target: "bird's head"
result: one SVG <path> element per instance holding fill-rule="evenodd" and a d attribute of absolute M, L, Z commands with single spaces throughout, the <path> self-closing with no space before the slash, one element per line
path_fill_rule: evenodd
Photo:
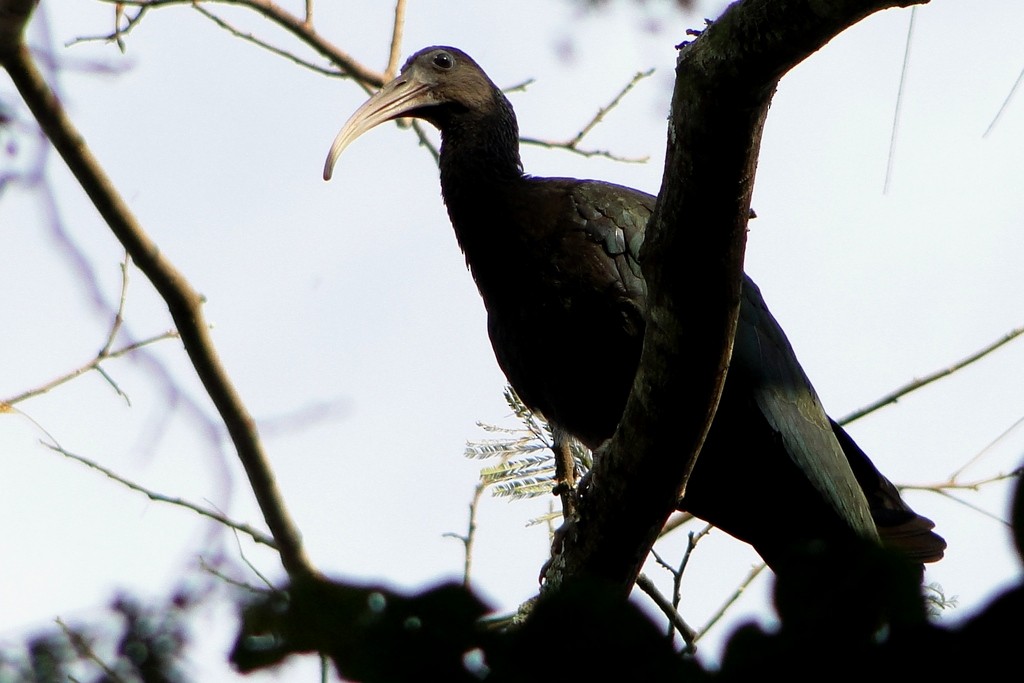
<path fill-rule="evenodd" d="M 324 169 L 324 179 L 329 180 L 336 162 L 342 151 L 359 136 L 382 123 L 402 117 L 414 117 L 424 119 L 445 132 L 461 118 L 497 113 L 510 118 L 513 126 L 515 122 L 511 107 L 501 92 L 478 65 L 462 51 L 450 47 L 436 46 L 423 49 L 409 58 L 396 78 L 387 83 L 352 115 L 334 139 Z"/>

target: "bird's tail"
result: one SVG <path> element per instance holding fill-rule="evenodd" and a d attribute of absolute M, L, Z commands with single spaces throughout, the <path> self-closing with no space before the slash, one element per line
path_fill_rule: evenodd
<path fill-rule="evenodd" d="M 897 488 L 877 470 L 866 455 L 840 425 L 832 421 L 832 428 L 848 460 L 855 477 L 866 495 L 871 513 L 883 545 L 898 551 L 914 562 L 926 563 L 939 561 L 943 556 L 947 544 L 942 537 L 932 531 L 935 525 L 931 520 L 916 513 L 902 499 Z"/>

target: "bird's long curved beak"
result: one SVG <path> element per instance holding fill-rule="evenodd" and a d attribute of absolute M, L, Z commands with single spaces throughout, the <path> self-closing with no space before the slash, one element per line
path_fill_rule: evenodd
<path fill-rule="evenodd" d="M 328 154 L 323 173 L 324 180 L 330 180 L 336 162 L 341 153 L 351 142 L 364 133 L 382 123 L 398 118 L 407 113 L 422 106 L 432 103 L 431 86 L 406 74 L 402 74 L 388 83 L 356 110 L 344 125 L 335 138 Z"/>

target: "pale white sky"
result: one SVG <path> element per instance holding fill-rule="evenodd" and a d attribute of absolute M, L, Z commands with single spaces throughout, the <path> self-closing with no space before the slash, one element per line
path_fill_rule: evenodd
<path fill-rule="evenodd" d="M 153 11 L 127 39 L 127 55 L 99 42 L 63 48 L 74 37 L 109 32 L 113 8 L 101 2 L 79 2 L 57 14 L 47 1 L 57 57 L 74 66 L 93 59 L 124 70 L 115 76 L 65 70 L 59 81 L 69 113 L 152 237 L 205 295 L 218 349 L 252 412 L 266 423 L 267 448 L 315 564 L 333 575 L 415 589 L 462 572 L 462 546 L 442 534 L 463 531 L 479 464 L 461 457 L 466 440 L 486 437 L 474 422 L 507 422 L 502 376 L 492 357 L 481 305 L 441 203 L 434 162 L 409 133 L 387 125 L 363 137 L 342 155 L 331 184 L 319 177 L 332 136 L 366 95 L 351 83 L 324 78 L 229 36 L 186 6 Z M 1020 3 L 992 0 L 981 7 L 965 2 L 933 3 L 918 10 L 891 187 L 881 193 L 910 11 L 885 11 L 846 33 L 783 79 L 768 119 L 756 186 L 746 265 L 788 335 L 831 415 L 839 417 L 915 377 L 943 367 L 1024 323 L 1024 285 L 1018 264 L 1024 252 L 1024 100 L 1017 96 L 992 134 L 981 137 L 1024 65 Z M 593 134 L 586 146 L 652 159 L 633 166 L 527 147 L 523 160 L 529 173 L 599 178 L 658 192 L 675 43 L 722 6 L 704 3 L 692 17 L 628 4 L 597 15 L 583 15 L 570 3 L 423 1 L 409 6 L 403 54 L 431 44 L 452 44 L 469 52 L 501 86 L 537 78 L 526 92 L 512 95 L 524 136 L 570 137 L 639 70 L 657 68 Z M 0 424 L 0 518 L 7 520 L 0 563 L 0 644 L 53 621 L 87 616 L 121 587 L 158 597 L 202 557 L 224 556 L 248 580 L 235 542 L 184 511 L 153 503 L 40 446 L 41 431 L 28 420 L 9 414 Z M 217 506 L 243 522 L 261 521 L 228 445 L 210 441 L 218 423 L 177 343 L 164 341 L 142 360 L 110 362 L 107 370 L 132 400 L 129 407 L 97 373 L 18 406 L 68 448 L 163 493 Z M 67 249 L 53 238 L 38 192 L 10 187 L 0 200 L 0 266 L 7 294 L 0 298 L 0 399 L 31 388 L 86 361 L 104 344 L 107 324 Z M 964 372 L 855 424 L 850 431 L 884 473 L 897 482 L 924 484 L 944 480 L 1024 414 L 1024 344 L 1018 341 Z M 908 492 L 907 498 L 950 543 L 946 558 L 926 574 L 961 602 L 943 619 L 966 617 L 1019 573 L 1005 527 L 989 516 L 929 493 Z M 524 525 L 548 504 L 486 499 L 480 513 L 475 569 L 480 592 L 498 609 L 510 609 L 532 594 L 547 551 L 546 530 Z M 47 168 L 66 231 L 84 255 L 108 307 L 117 304 L 121 250 L 57 157 Z M 703 541 L 684 583 L 684 618 L 699 626 L 757 559 L 751 550 L 718 532 Z M 383 69 L 391 24 L 389 3 L 321 3 L 317 6 L 317 30 L 356 57 Z M 170 318 L 141 274 L 132 270 L 126 327 L 137 339 L 166 330 Z M 965 482 L 1008 471 L 1020 463 L 1024 432 L 1013 432 L 964 473 Z M 737 621 L 770 618 L 763 576 L 704 646 L 710 659 Z M 224 608 L 207 613 L 209 640 L 195 671 L 227 677 L 216 661 L 234 629 Z M 958 494 L 993 515 L 1005 518 L 1007 486 Z M 288 38 L 238 8 L 215 9 L 285 46 Z M 275 419 L 330 404 L 328 417 L 297 430 Z M 274 556 L 242 542 L 246 556 L 273 578 L 282 576 Z M 684 540 L 680 535 L 662 550 L 677 559 Z"/>

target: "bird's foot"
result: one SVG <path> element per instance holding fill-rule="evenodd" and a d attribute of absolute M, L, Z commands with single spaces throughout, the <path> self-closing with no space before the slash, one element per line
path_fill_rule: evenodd
<path fill-rule="evenodd" d="M 538 583 L 543 584 L 548 577 L 549 571 L 559 558 L 562 552 L 566 539 L 575 534 L 576 524 L 576 518 L 565 518 L 562 524 L 552 533 L 551 544 L 550 557 L 541 567 L 538 578 Z"/>
<path fill-rule="evenodd" d="M 555 485 L 552 492 L 561 498 L 563 519 L 569 520 L 575 518 L 577 507 L 577 496 L 576 492 L 577 476 L 576 462 L 572 452 L 572 437 L 558 427 L 553 426 L 554 442 L 551 447 L 555 461 Z"/>

